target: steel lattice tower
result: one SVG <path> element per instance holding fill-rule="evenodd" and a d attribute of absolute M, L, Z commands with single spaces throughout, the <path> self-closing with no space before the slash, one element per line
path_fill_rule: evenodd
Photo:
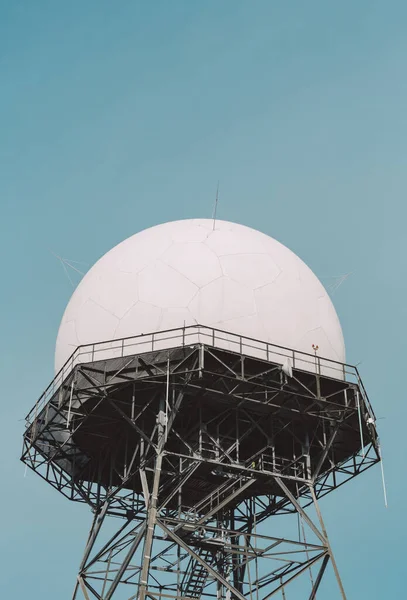
<path fill-rule="evenodd" d="M 289 598 L 291 582 L 302 575 L 307 578 L 303 598 L 314 600 L 329 561 L 333 566 L 341 598 L 346 598 L 319 507 L 320 499 L 380 460 L 374 414 L 356 368 L 308 354 L 198 325 L 78 348 L 27 416 L 22 460 L 69 499 L 88 504 L 94 515 L 72 598 L 98 599 L 185 600 L 200 598 L 265 600 L 276 597 Z M 297 514 L 302 527 L 293 539 L 271 534 L 276 515 Z"/>

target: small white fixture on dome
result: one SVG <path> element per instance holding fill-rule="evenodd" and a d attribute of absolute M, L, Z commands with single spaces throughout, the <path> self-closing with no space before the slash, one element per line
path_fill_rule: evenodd
<path fill-rule="evenodd" d="M 71 298 L 62 319 L 56 344 L 55 367 L 57 372 L 78 346 L 199 324 L 311 354 L 314 346 L 318 346 L 318 356 L 341 362 L 345 361 L 344 341 L 338 317 L 326 290 L 305 263 L 286 247 L 269 236 L 245 226 L 218 220 L 213 230 L 213 219 L 193 219 L 166 223 L 145 230 L 127 239 L 105 254 L 83 278 Z"/>

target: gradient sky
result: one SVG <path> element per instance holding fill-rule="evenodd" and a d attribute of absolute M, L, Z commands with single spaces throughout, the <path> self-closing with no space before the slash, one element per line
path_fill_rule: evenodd
<path fill-rule="evenodd" d="M 0 158 L 1 342 L 2 422 L 0 545 L 2 598 L 69 599 L 92 517 L 85 506 L 69 502 L 31 472 L 26 475 L 19 460 L 24 417 L 53 376 L 53 353 L 58 324 L 73 288 L 52 252 L 90 265 L 116 243 L 147 226 L 174 219 L 211 216 L 218 178 L 220 182 L 219 217 L 255 227 L 283 242 L 303 258 L 327 286 L 336 281 L 331 277 L 353 273 L 332 296 L 344 328 L 349 363 L 358 363 L 379 421 L 389 498 L 389 509 L 384 508 L 379 466 L 371 470 L 320 502 L 349 600 L 403 598 L 405 591 L 406 406 L 404 375 L 406 368 L 407 72 L 407 2 L 394 0 L 290 0 L 121 0 L 117 2 L 101 0 L 0 0 Z M 333 583 L 320 600 L 340 597 Z M 302 600 L 303 595 L 291 596 L 287 588 L 287 600 Z"/>

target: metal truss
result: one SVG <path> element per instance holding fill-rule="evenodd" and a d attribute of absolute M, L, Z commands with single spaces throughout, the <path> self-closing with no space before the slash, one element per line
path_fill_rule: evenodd
<path fill-rule="evenodd" d="M 183 599 L 203 598 L 267 600 L 280 594 L 286 599 L 290 582 L 302 574 L 312 577 L 304 598 L 314 599 L 329 561 L 333 566 L 342 599 L 345 595 L 319 508 L 319 499 L 379 461 L 379 453 L 374 416 L 361 382 L 351 382 L 295 369 L 287 373 L 280 364 L 201 344 L 174 348 L 77 365 L 44 405 L 30 413 L 24 438 L 23 461 L 68 498 L 89 504 L 95 516 L 80 567 L 73 598 L 98 599 L 172 598 Z M 302 525 L 296 540 L 269 535 L 270 517 L 296 513 Z M 122 517 L 113 533 L 110 516 Z M 312 507 L 317 519 L 311 518 L 307 507 Z"/>
<path fill-rule="evenodd" d="M 160 516 L 152 507 L 146 511 L 143 519 L 128 520 L 109 539 L 96 546 L 107 511 L 106 502 L 95 516 L 89 539 L 80 568 L 73 598 L 102 598 L 107 600 L 113 597 L 133 599 L 138 598 L 215 598 L 232 597 L 237 598 L 258 597 L 263 599 L 275 597 L 283 590 L 287 595 L 290 582 L 303 574 L 307 575 L 311 567 L 317 567 L 316 576 L 305 597 L 314 599 L 328 562 L 333 559 L 326 533 L 314 524 L 301 509 L 304 520 L 310 528 L 310 535 L 315 534 L 316 541 L 298 541 L 257 533 L 255 524 L 247 531 L 245 527 L 231 530 L 231 522 L 240 520 L 234 511 L 222 511 L 222 515 L 215 519 L 203 517 L 204 527 L 190 524 L 186 528 L 183 518 Z M 239 509 L 255 521 L 257 507 L 254 501 Z M 339 577 L 338 582 L 345 597 Z"/>

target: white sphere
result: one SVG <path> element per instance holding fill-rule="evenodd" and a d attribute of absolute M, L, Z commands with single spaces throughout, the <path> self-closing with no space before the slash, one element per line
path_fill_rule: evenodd
<path fill-rule="evenodd" d="M 70 300 L 63 316 L 56 343 L 55 366 L 57 372 L 79 345 L 122 338 L 196 324 L 208 326 L 309 353 L 313 352 L 312 344 L 318 345 L 319 356 L 345 362 L 345 350 L 341 326 L 329 296 L 317 278 L 301 259 L 273 238 L 245 226 L 217 220 L 214 230 L 212 219 L 194 219 L 167 223 L 147 229 L 127 239 L 105 254 L 83 278 Z"/>

